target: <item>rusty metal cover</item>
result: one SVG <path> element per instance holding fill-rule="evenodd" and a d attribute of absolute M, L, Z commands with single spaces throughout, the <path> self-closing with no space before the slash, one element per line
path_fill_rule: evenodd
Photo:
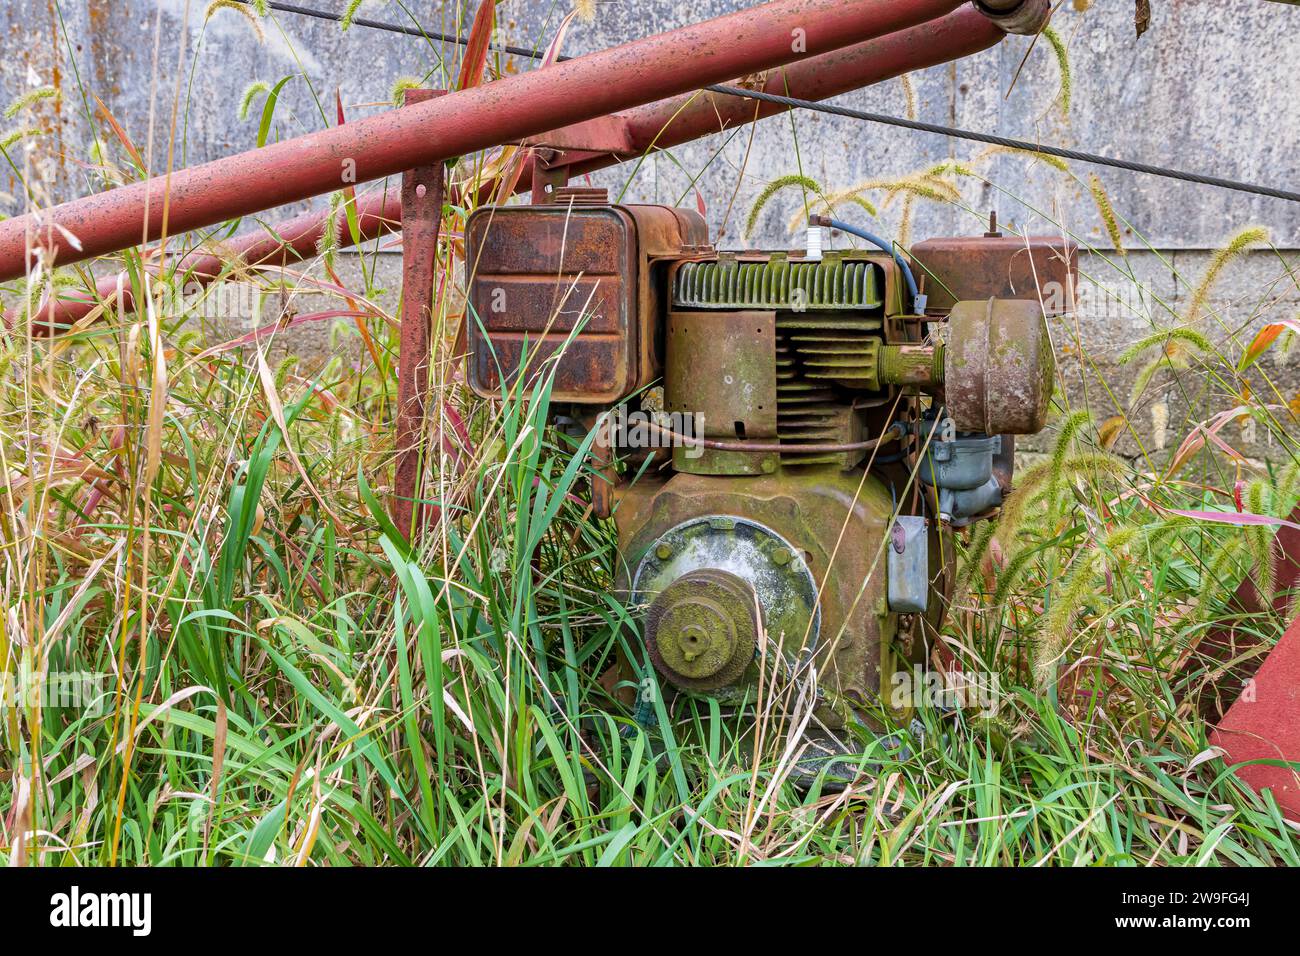
<path fill-rule="evenodd" d="M 949 321 L 944 352 L 945 378 L 945 404 L 958 430 L 993 435 L 1035 434 L 1045 428 L 1055 371 L 1054 356 L 1043 312 L 1037 301 L 991 299 L 954 304 Z"/>
<path fill-rule="evenodd" d="M 469 383 L 480 397 L 500 396 L 502 377 L 512 384 L 523 366 L 528 377 L 538 375 L 544 361 L 568 343 L 556 369 L 552 396 L 555 400 L 591 403 L 614 403 L 636 389 L 639 369 L 636 321 L 639 271 L 636 224 L 632 216 L 620 207 L 568 205 L 487 207 L 474 212 L 466 225 L 466 255 L 469 295 Z"/>
<path fill-rule="evenodd" d="M 777 437 L 777 397 L 775 355 L 775 313 L 768 311 L 740 311 L 732 312 L 673 312 L 668 316 L 665 398 L 667 411 L 685 413 L 697 417 L 705 436 L 734 440 Z"/>
<path fill-rule="evenodd" d="M 611 405 L 659 377 L 662 362 L 656 331 L 664 307 L 650 273 L 656 262 L 707 245 L 707 225 L 695 211 L 658 206 L 591 205 L 586 192 L 572 201 L 513 207 L 483 207 L 471 215 L 465 230 L 469 316 L 469 383 L 483 397 L 499 397 L 502 375 L 512 383 L 525 359 L 530 377 L 567 341 L 576 324 L 585 319 L 558 363 L 552 396 L 555 401 Z M 522 353 L 527 336 L 528 356 Z"/>
<path fill-rule="evenodd" d="M 1060 237 L 1022 237 L 996 235 L 980 237 L 959 237 L 931 239 L 914 245 L 909 254 L 929 299 L 928 310 L 947 311 L 960 300 L 1029 299 L 1040 301 L 1049 316 L 1073 310 L 1074 291 L 1077 287 L 1078 249 L 1076 244 Z"/>

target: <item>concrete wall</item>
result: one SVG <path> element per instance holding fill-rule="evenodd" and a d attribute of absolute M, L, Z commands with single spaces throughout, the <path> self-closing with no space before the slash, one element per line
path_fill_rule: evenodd
<path fill-rule="evenodd" d="M 1067 117 L 1058 106 L 1060 78 L 1048 45 L 1016 37 L 983 54 L 913 75 L 917 112 L 922 119 L 1274 185 L 1295 187 L 1300 106 L 1293 70 L 1300 57 L 1300 9 L 1258 0 L 1155 0 L 1152 30 L 1136 41 L 1130 0 L 1064 0 L 1055 22 L 1073 61 L 1072 108 Z M 11 0 L 0 8 L 0 72 L 6 101 L 37 85 L 55 83 L 64 91 L 61 103 L 41 106 L 40 118 L 54 132 L 34 142 L 31 159 L 50 200 L 79 195 L 96 186 L 86 169 L 93 129 L 85 117 L 97 95 L 145 152 L 152 120 L 152 168 L 164 169 L 173 97 L 180 91 L 176 162 L 195 163 L 252 146 L 257 123 L 235 115 L 246 84 L 301 73 L 288 85 L 276 115 L 276 134 L 289 137 L 332 121 L 336 87 L 351 118 L 383 108 L 398 77 L 426 75 L 437 86 L 458 66 L 456 48 L 281 14 L 265 25 L 265 43 L 234 11 L 222 10 L 204 25 L 198 0 Z M 777 197 L 748 241 L 740 231 L 755 196 L 772 177 L 801 170 L 832 191 L 869 179 L 902 177 L 948 157 L 973 164 L 981 145 L 814 114 L 761 122 L 753 135 L 719 136 L 598 178 L 639 201 L 703 203 L 721 245 L 785 246 L 799 241 L 786 228 L 800 201 L 794 193 Z M 1085 272 L 1117 292 L 1132 284 L 1116 263 L 1146 284 L 1150 295 L 1130 314 L 1084 314 L 1062 346 L 1098 368 L 1119 398 L 1127 396 L 1126 371 L 1112 368 L 1114 353 L 1155 324 L 1169 325 L 1211 250 L 1244 223 L 1264 224 L 1281 250 L 1300 250 L 1300 205 L 1110 170 L 1099 170 L 1116 208 L 1126 220 L 1127 261 L 1112 255 L 1085 256 Z M 1090 167 L 1076 166 L 1069 176 L 1041 162 L 1003 155 L 976 164 L 982 178 L 961 178 L 962 206 L 921 202 L 916 208 L 911 237 L 978 232 L 991 208 L 1015 231 L 1069 231 L 1104 252 L 1110 245 L 1085 184 Z M 564 50 L 576 54 L 735 9 L 742 0 L 622 0 L 601 3 L 595 24 L 574 24 Z M 1216 296 L 1223 328 L 1234 329 L 1297 313 L 1297 291 L 1274 252 L 1257 252 L 1230 271 Z M 507 0 L 501 5 L 502 40 L 531 47 L 552 37 L 566 4 L 536 0 Z M 367 17 L 410 23 L 404 9 L 419 10 L 428 29 L 464 33 L 453 4 L 374 1 L 363 7 Z M 907 110 L 903 85 L 896 81 L 839 98 L 843 104 L 898 115 Z M 1094 371 L 1075 369 L 1070 377 L 1082 398 L 1084 380 L 1094 380 L 1088 396 L 1101 415 L 1109 401 Z M 901 202 L 884 206 L 874 228 L 886 234 L 898 229 Z M 1224 396 L 1206 395 L 1189 403 L 1196 414 L 1221 406 Z M 17 180 L 0 165 L 0 190 L 19 196 Z M 1297 383 L 1286 369 L 1265 365 L 1286 391 Z M 1171 434 L 1185 414 L 1171 388 L 1170 427 Z M 320 7 L 341 11 L 344 0 L 313 0 Z M 21 206 L 0 200 L 6 213 Z"/>

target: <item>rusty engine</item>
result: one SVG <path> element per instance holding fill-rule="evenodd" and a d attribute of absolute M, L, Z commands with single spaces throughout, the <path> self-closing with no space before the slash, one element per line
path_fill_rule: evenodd
<path fill-rule="evenodd" d="M 591 449 L 593 510 L 617 523 L 619 558 L 618 588 L 641 622 L 641 640 L 662 681 L 683 692 L 738 702 L 756 685 L 760 659 L 816 678 L 819 720 L 833 729 L 876 704 L 889 706 L 893 675 L 920 661 L 943 615 L 951 584 L 952 530 L 995 513 L 1011 486 L 1014 438 L 1043 428 L 1055 373 L 1045 316 L 1072 286 L 1078 252 L 1064 240 L 986 235 L 922 242 L 907 255 L 840 220 L 813 219 L 807 250 L 725 253 L 710 246 L 705 221 L 692 210 L 610 203 L 603 190 L 561 188 L 544 204 L 480 208 L 466 224 L 471 388 L 484 398 L 547 380 L 556 421 L 594 439 Z M 822 249 L 827 228 L 859 234 L 871 249 Z"/>

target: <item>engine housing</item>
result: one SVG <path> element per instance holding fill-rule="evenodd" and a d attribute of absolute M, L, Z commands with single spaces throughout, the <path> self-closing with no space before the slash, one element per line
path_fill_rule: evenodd
<path fill-rule="evenodd" d="M 924 660 L 927 639 L 941 623 L 950 580 L 951 531 L 995 512 L 1010 487 L 1015 434 L 1031 434 L 1044 426 L 1055 370 L 1045 316 L 1069 305 L 1077 263 L 1076 248 L 1063 240 L 989 236 L 921 242 L 907 258 L 894 250 L 719 252 L 708 244 L 705 222 L 693 211 L 609 204 L 598 190 L 559 190 L 548 205 L 480 208 L 466 225 L 472 389 L 488 398 L 550 375 L 555 415 L 597 435 L 591 459 L 593 510 L 616 521 L 620 561 L 616 585 L 639 616 L 647 660 L 680 692 L 742 701 L 756 685 L 760 665 L 815 679 L 822 722 L 835 728 L 883 702 L 898 668 Z M 1050 301 L 1043 290 L 1054 283 L 1065 293 Z"/>

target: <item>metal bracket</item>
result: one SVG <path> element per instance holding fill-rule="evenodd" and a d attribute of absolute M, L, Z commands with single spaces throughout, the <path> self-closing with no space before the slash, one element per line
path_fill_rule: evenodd
<path fill-rule="evenodd" d="M 432 356 L 431 341 L 432 309 L 437 268 L 437 253 L 445 190 L 445 163 L 438 162 L 409 169 L 403 175 L 401 194 L 403 230 L 402 259 L 403 273 L 398 380 L 398 405 L 395 427 L 396 455 L 391 513 L 396 527 L 413 541 L 428 518 L 428 510 L 421 505 L 419 527 L 415 520 L 417 502 L 422 495 L 425 454 L 426 397 Z M 405 91 L 405 105 L 424 102 L 446 93 L 442 90 L 412 89 Z"/>
<path fill-rule="evenodd" d="M 930 589 L 927 521 L 925 517 L 900 515 L 896 517 L 891 533 L 891 540 L 887 546 L 888 606 L 892 613 L 923 613 L 927 610 Z"/>
<path fill-rule="evenodd" d="M 632 155 L 636 153 L 626 118 L 619 114 L 611 114 L 557 129 L 524 139 L 521 145 L 550 147 L 550 149 L 598 154 Z"/>

